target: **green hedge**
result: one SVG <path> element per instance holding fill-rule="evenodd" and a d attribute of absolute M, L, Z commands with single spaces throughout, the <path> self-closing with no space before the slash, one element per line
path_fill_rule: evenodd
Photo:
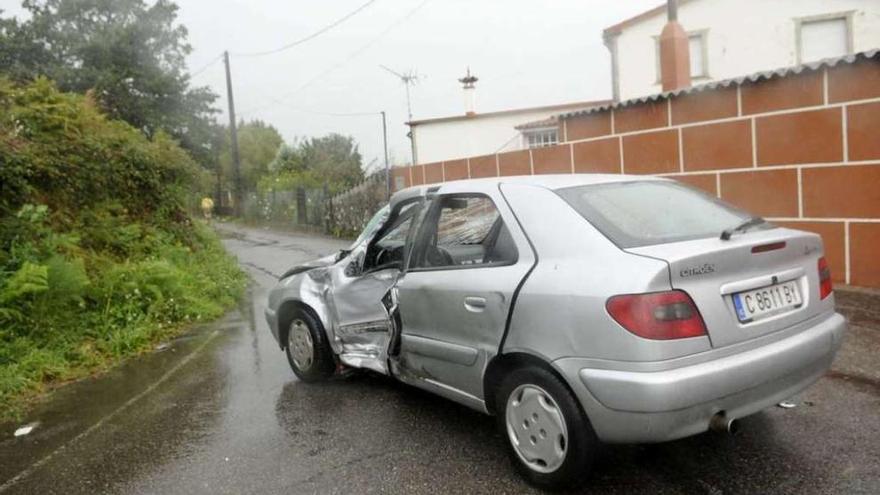
<path fill-rule="evenodd" d="M 185 152 L 163 133 L 150 139 L 125 123 L 109 120 L 91 104 L 88 97 L 60 93 L 45 79 L 20 87 L 0 79 L 0 418 L 20 414 L 24 402 L 55 382 L 75 378 L 107 366 L 176 333 L 185 323 L 219 317 L 236 299 L 244 286 L 244 277 L 211 230 L 193 222 L 185 212 L 186 195 L 198 178 L 199 169 Z"/>

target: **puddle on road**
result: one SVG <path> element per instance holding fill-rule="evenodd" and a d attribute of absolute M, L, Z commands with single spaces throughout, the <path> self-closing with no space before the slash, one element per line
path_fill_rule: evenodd
<path fill-rule="evenodd" d="M 163 348 L 131 358 L 105 373 L 58 387 L 36 405 L 26 416 L 27 425 L 40 425 L 25 432 L 21 423 L 0 423 L 0 484 L 16 475 L 34 463 L 47 456 L 111 414 L 163 377 L 169 370 L 182 361 L 217 331 L 224 335 L 232 328 L 240 328 L 247 325 L 238 311 L 232 311 L 223 318 L 213 323 L 194 326 L 178 337 L 164 344 Z M 148 396 L 140 400 L 149 400 Z"/>

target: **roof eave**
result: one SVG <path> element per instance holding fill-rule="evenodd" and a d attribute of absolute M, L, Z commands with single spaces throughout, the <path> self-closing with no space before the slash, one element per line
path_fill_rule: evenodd
<path fill-rule="evenodd" d="M 471 115 L 459 115 L 426 119 L 409 121 L 404 123 L 411 127 L 426 124 L 461 121 L 478 119 L 484 117 L 488 117 L 513 114 L 520 112 L 547 111 L 548 115 L 552 115 L 554 111 L 558 111 L 567 108 L 582 108 L 610 103 L 612 100 L 597 100 L 593 101 L 574 102 L 562 104 L 502 110 Z"/>

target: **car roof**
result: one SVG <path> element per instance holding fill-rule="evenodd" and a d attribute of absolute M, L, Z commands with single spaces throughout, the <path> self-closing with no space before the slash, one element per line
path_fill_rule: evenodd
<path fill-rule="evenodd" d="M 516 184 L 529 185 L 554 190 L 568 187 L 608 183 L 653 180 L 666 180 L 660 177 L 636 175 L 612 174 L 548 174 L 546 175 L 529 175 L 494 177 L 461 180 L 409 187 L 394 194 L 391 199 L 391 204 L 432 192 L 444 193 L 449 192 L 482 192 L 492 189 L 496 189 L 499 184 Z"/>

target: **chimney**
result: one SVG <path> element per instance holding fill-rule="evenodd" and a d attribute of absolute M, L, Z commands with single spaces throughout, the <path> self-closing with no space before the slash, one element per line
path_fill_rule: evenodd
<path fill-rule="evenodd" d="M 475 108 L 475 84 L 478 80 L 478 78 L 472 75 L 468 66 L 466 76 L 457 80 L 463 84 L 465 109 L 465 116 L 472 117 L 476 115 Z"/>
<path fill-rule="evenodd" d="M 677 0 L 668 0 L 667 5 L 668 21 L 664 27 L 660 36 L 660 65 L 662 89 L 665 92 L 686 88 L 691 85 L 689 47 L 688 37 L 682 26 L 677 21 Z"/>

